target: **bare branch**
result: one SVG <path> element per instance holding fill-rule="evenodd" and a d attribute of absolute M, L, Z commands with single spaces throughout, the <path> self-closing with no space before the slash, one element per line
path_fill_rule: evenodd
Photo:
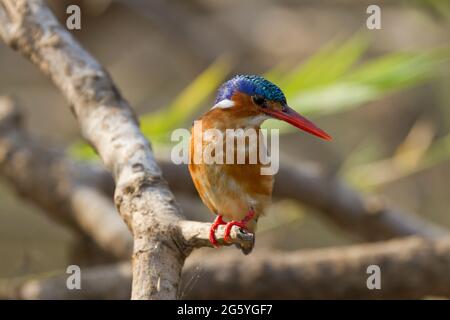
<path fill-rule="evenodd" d="M 368 240 L 383 240 L 398 237 L 416 235 L 432 239 L 448 236 L 448 230 L 427 222 L 416 215 L 390 206 L 384 201 L 374 196 L 366 197 L 350 189 L 335 177 L 327 177 L 318 175 L 294 165 L 286 160 L 280 168 L 277 181 L 274 187 L 280 197 L 296 198 L 307 205 L 315 208 L 325 213 L 327 217 L 340 226 Z"/>
<path fill-rule="evenodd" d="M 238 256 L 234 255 L 209 257 L 187 262 L 185 268 L 186 276 L 185 281 L 193 280 L 192 289 L 187 289 L 185 298 L 202 299 L 225 299 L 231 297 L 235 299 L 394 299 L 415 299 L 430 296 L 450 296 L 450 277 L 448 273 L 450 266 L 450 238 L 431 240 L 414 237 L 409 237 L 397 240 L 357 245 L 340 248 L 331 248 L 290 252 L 281 252 L 257 251 L 244 261 Z M 368 290 L 367 283 L 369 276 L 367 270 L 370 265 L 380 266 L 381 290 Z"/>
<path fill-rule="evenodd" d="M 6 43 L 23 54 L 49 76 L 71 104 L 72 110 L 80 125 L 83 136 L 94 146 L 106 167 L 112 174 L 116 183 L 115 196 L 115 204 L 122 217 L 132 231 L 134 240 L 133 261 L 133 299 L 176 299 L 181 270 L 185 257 L 192 249 L 179 231 L 178 225 L 182 217 L 180 210 L 162 175 L 153 157 L 149 143 L 141 133 L 136 119 L 128 103 L 124 100 L 107 73 L 97 61 L 87 53 L 57 21 L 51 12 L 41 0 L 0 0 L 0 35 Z"/>
<path fill-rule="evenodd" d="M 0 96 L 0 174 L 8 179 L 20 195 L 34 202 L 53 219 L 90 238 L 101 248 L 118 258 L 129 258 L 132 250 L 131 234 L 124 223 L 118 216 L 112 201 L 100 192 L 102 180 L 96 179 L 99 168 L 74 162 L 65 156 L 63 152 L 55 148 L 47 148 L 34 141 L 20 126 L 22 117 L 12 100 Z"/>
<path fill-rule="evenodd" d="M 129 262 L 123 262 L 115 264 L 102 266 L 95 266 L 81 272 L 81 276 L 82 290 L 68 290 L 66 285 L 67 275 L 63 272 L 59 275 L 48 277 L 48 275 L 31 280 L 29 277 L 4 280 L 0 281 L 0 299 L 47 299 L 44 297 L 52 297 L 52 299 L 129 299 L 131 291 L 131 285 L 132 279 L 131 266 Z"/>
<path fill-rule="evenodd" d="M 185 221 L 180 221 L 178 225 L 182 236 L 187 245 L 193 248 L 210 247 L 212 246 L 209 240 L 209 236 L 210 224 L 183 220 Z M 225 225 L 220 225 L 215 232 L 216 239 L 220 245 L 224 246 L 234 244 L 241 248 L 244 252 L 252 249 L 254 244 L 254 233 L 248 233 L 235 226 L 233 226 L 230 233 L 230 237 L 233 241 L 232 243 L 228 243 L 224 240 L 225 232 Z"/>
<path fill-rule="evenodd" d="M 371 244 L 364 244 L 341 248 L 331 248 L 283 253 L 270 251 L 257 251 L 244 260 L 238 254 L 228 254 L 198 255 L 187 261 L 182 278 L 186 284 L 182 297 L 193 299 L 374 299 L 414 299 L 429 296 L 450 296 L 450 277 L 448 273 L 450 266 L 450 239 L 428 240 L 412 237 L 404 239 Z M 2 293 L 3 297 L 26 299 L 75 299 L 98 298 L 127 299 L 131 279 L 131 269 L 128 264 L 121 264 L 95 267 L 82 272 L 82 282 L 85 287 L 80 290 L 67 290 L 65 284 L 67 275 L 63 275 L 30 281 L 15 281 L 3 286 Z M 367 286 L 368 273 L 366 268 L 371 265 L 378 265 L 381 271 L 381 289 L 369 290 Z"/>

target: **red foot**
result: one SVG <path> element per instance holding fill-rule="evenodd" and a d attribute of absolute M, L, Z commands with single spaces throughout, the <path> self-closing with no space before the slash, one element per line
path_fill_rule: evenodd
<path fill-rule="evenodd" d="M 210 229 L 209 238 L 210 241 L 214 247 L 218 247 L 218 243 L 215 237 L 215 232 L 218 226 L 226 224 L 223 220 L 223 219 L 221 215 L 218 215 L 215 220 Z"/>
<path fill-rule="evenodd" d="M 240 221 L 232 221 L 227 223 L 226 226 L 224 238 L 225 241 L 231 243 L 232 241 L 231 236 L 230 238 L 230 233 L 233 226 L 237 226 L 245 230 L 247 230 L 247 224 L 254 216 L 254 211 L 252 210 L 248 212 L 248 214 Z"/>
<path fill-rule="evenodd" d="M 230 233 L 233 226 L 237 226 L 243 229 L 247 229 L 246 225 L 247 224 L 241 221 L 231 221 L 226 224 L 226 226 L 224 238 L 225 241 L 231 243 L 232 241 L 231 236 L 230 238 Z"/>

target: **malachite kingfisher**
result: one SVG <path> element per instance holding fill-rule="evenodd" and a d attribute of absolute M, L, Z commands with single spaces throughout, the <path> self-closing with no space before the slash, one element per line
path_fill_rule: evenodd
<path fill-rule="evenodd" d="M 248 232 L 254 233 L 259 216 L 263 215 L 271 200 L 274 179 L 274 175 L 261 175 L 261 168 L 265 165 L 259 160 L 252 164 L 247 162 L 243 164 L 233 163 L 209 163 L 194 161 L 194 150 L 197 144 L 203 144 L 201 148 L 207 148 L 214 141 L 206 139 L 194 139 L 194 126 L 191 130 L 189 161 L 189 170 L 195 186 L 204 204 L 217 216 L 210 229 L 209 239 L 216 248 L 218 243 L 215 237 L 215 231 L 219 225 L 226 225 L 224 241 L 231 242 L 230 235 L 231 228 L 235 225 Z M 213 107 L 201 116 L 197 121 L 201 121 L 201 130 L 216 129 L 224 133 L 228 129 L 245 129 L 252 128 L 259 133 L 261 124 L 266 120 L 272 118 L 284 121 L 302 130 L 326 140 L 331 140 L 331 136 L 289 107 L 284 94 L 279 87 L 260 76 L 254 75 L 237 75 L 226 82 L 220 87 Z M 247 146 L 246 153 L 255 146 Z M 222 147 L 226 148 L 225 140 Z"/>

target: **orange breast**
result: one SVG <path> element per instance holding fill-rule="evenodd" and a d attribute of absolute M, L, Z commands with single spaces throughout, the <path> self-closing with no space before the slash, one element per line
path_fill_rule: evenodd
<path fill-rule="evenodd" d="M 207 164 L 202 161 L 196 165 L 194 162 L 194 143 L 199 140 L 194 138 L 194 134 L 192 134 L 190 144 L 190 160 L 189 169 L 195 186 L 202 200 L 209 209 L 216 214 L 222 215 L 229 220 L 242 220 L 251 208 L 255 211 L 255 218 L 263 214 L 270 201 L 272 192 L 273 180 L 273 176 L 267 175 L 261 175 L 261 169 L 263 166 L 258 159 L 257 163 L 253 164 L 248 164 L 248 155 L 246 155 L 246 164 Z M 212 128 L 218 128 L 217 124 L 205 115 L 202 119 L 203 131 Z M 211 141 L 203 141 L 202 150 L 206 150 L 205 149 Z M 224 137 L 223 142 L 223 150 L 226 151 L 226 140 Z"/>

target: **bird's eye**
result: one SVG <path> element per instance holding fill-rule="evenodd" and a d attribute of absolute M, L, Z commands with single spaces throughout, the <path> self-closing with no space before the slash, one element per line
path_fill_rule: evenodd
<path fill-rule="evenodd" d="M 257 105 L 262 106 L 260 107 L 265 107 L 265 104 L 266 100 L 263 96 L 259 95 L 254 95 L 252 98 L 254 103 Z"/>

